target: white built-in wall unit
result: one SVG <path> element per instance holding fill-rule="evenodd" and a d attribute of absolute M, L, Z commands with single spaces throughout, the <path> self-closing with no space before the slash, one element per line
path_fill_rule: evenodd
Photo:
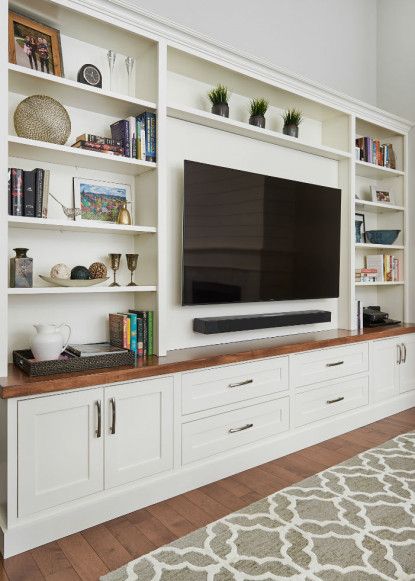
<path fill-rule="evenodd" d="M 203 336 L 192 332 L 192 319 L 197 316 L 231 315 L 312 309 L 331 310 L 331 323 L 243 333 L 243 340 L 314 331 L 356 328 L 356 299 L 367 305 L 379 304 L 394 318 L 406 321 L 408 290 L 405 269 L 409 260 L 407 244 L 407 134 L 411 126 L 407 121 L 262 62 L 141 11 L 132 0 L 13 0 L 9 7 L 60 30 L 65 78 L 59 78 L 7 63 L 7 2 L 0 5 L 0 129 L 3 137 L 8 132 L 8 157 L 4 138 L 0 143 L 0 172 L 3 193 L 0 210 L 0 376 L 6 376 L 12 351 L 29 345 L 34 322 L 69 323 L 74 343 L 99 341 L 108 339 L 108 313 L 135 307 L 156 311 L 156 352 L 160 357 L 172 350 L 242 340 L 239 333 Z M 1 426 L 1 468 L 0 487 L 3 552 L 5 557 L 314 443 L 413 405 L 414 334 L 403 337 L 360 342 L 352 345 L 163 376 L 156 378 L 34 396 L 0 400 Z M 181 226 L 184 158 L 342 189 L 340 294 L 339 299 L 194 307 L 180 307 L 181 253 Z M 68 221 L 51 198 L 48 219 L 15 218 L 7 215 L 7 167 L 30 169 L 40 166 L 51 170 L 50 191 L 71 207 L 73 176 L 128 183 L 132 186 L 134 227 Z M 74 137 L 84 132 L 107 135 L 111 122 L 146 110 L 157 112 L 157 163 L 151 163 L 69 148 Z M 108 252 L 139 252 L 138 287 L 96 287 L 72 289 L 46 287 L 38 277 L 60 261 L 72 266 L 107 260 Z M 58 99 L 70 113 L 73 131 L 67 147 L 19 138 L 14 132 L 13 111 L 23 97 L 41 93 Z M 385 252 L 384 248 L 355 244 L 354 211 L 364 211 L 368 227 L 398 227 L 402 232 L 391 250 L 402 258 L 401 280 L 393 284 L 355 285 L 354 273 L 367 254 Z M 369 136 L 394 144 L 398 169 L 393 170 L 355 161 L 354 146 L 356 136 Z M 14 247 L 28 247 L 34 260 L 34 289 L 8 289 L 8 260 Z M 110 91 L 106 58 L 107 49 L 136 58 L 134 94 L 129 96 L 119 57 Z M 232 89 L 229 120 L 211 114 L 206 92 L 220 81 Z M 270 100 L 266 130 L 248 125 L 248 99 L 261 96 Z M 280 112 L 287 107 L 300 108 L 305 116 L 298 139 L 283 135 Z M 103 89 L 92 89 L 75 81 L 79 67 L 92 60 L 103 73 Z M 371 185 L 390 188 L 395 193 L 394 206 L 370 203 Z M 129 278 L 124 259 L 118 280 L 127 283 Z M 112 407 L 117 406 L 117 430 L 113 434 Z M 242 389 L 229 392 L 227 386 L 240 381 Z"/>

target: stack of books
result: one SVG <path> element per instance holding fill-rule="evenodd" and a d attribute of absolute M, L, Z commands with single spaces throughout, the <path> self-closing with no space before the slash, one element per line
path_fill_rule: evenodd
<path fill-rule="evenodd" d="M 156 162 L 156 145 L 157 141 L 156 136 L 156 114 L 151 112 L 145 112 L 135 117 L 132 116 L 112 124 L 111 129 L 112 139 L 122 142 L 124 149 L 124 156 L 151 162 Z"/>
<path fill-rule="evenodd" d="M 377 281 L 378 271 L 376 268 L 359 268 L 355 270 L 355 282 L 370 283 L 368 282 L 372 283 Z"/>
<path fill-rule="evenodd" d="M 110 344 L 117 347 L 128 349 L 134 352 L 139 358 L 153 355 L 153 319 L 154 321 L 153 311 L 147 311 L 129 310 L 129 313 L 115 313 L 109 314 L 109 326 Z"/>
<path fill-rule="evenodd" d="M 360 151 L 360 160 L 377 165 L 394 169 L 396 168 L 396 162 L 392 144 L 381 144 L 380 140 L 377 140 L 370 137 L 362 137 L 356 139 L 356 146 Z"/>
<path fill-rule="evenodd" d="M 84 133 L 76 138 L 76 142 L 72 146 L 72 147 L 109 154 L 123 156 L 124 154 L 124 150 L 123 143 L 114 139 L 103 137 L 88 133 Z"/>
<path fill-rule="evenodd" d="M 49 189 L 50 172 L 41 168 L 37 168 L 30 171 L 26 171 L 19 168 L 9 168 L 8 173 L 8 214 L 14 216 L 21 216 L 41 218 L 47 218 L 47 212 Z"/>
<path fill-rule="evenodd" d="M 388 254 L 383 255 L 372 255 L 366 256 L 366 265 L 367 269 L 376 269 L 377 271 L 376 282 L 396 282 L 401 280 L 401 273 L 400 258 Z"/>

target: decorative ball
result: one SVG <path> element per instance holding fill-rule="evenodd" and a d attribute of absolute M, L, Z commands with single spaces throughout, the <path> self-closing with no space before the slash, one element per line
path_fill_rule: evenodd
<path fill-rule="evenodd" d="M 77 266 L 71 269 L 71 279 L 80 280 L 86 280 L 90 279 L 90 273 L 88 269 L 86 267 L 82 266 Z"/>
<path fill-rule="evenodd" d="M 107 275 L 107 268 L 104 263 L 99 262 L 95 262 L 89 266 L 90 279 L 96 279 L 105 278 Z"/>
<path fill-rule="evenodd" d="M 51 278 L 64 279 L 70 279 L 71 275 L 71 271 L 68 266 L 62 263 L 57 263 L 59 264 L 54 265 L 51 270 L 50 273 Z"/>
<path fill-rule="evenodd" d="M 58 144 L 64 145 L 67 141 L 70 135 L 71 129 L 71 123 L 69 115 L 64 106 L 56 100 L 48 96 L 42 95 L 33 95 L 26 98 L 19 103 L 14 113 L 14 123 L 16 134 L 20 137 Z"/>

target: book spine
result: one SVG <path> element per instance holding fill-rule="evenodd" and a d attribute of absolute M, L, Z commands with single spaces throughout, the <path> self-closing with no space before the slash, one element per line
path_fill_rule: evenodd
<path fill-rule="evenodd" d="M 36 168 L 36 184 L 35 207 L 35 216 L 40 219 L 42 216 L 43 192 L 44 184 L 44 170 L 40 168 Z"/>
<path fill-rule="evenodd" d="M 122 346 L 127 349 L 129 349 L 128 332 L 128 322 L 129 320 L 127 316 L 123 316 L 123 344 Z"/>
<path fill-rule="evenodd" d="M 81 135 L 76 138 L 76 142 L 81 141 L 93 142 L 93 143 L 109 145 L 116 146 L 122 146 L 121 142 L 116 140 L 112 138 L 101 137 L 93 134 L 86 133 Z"/>
<path fill-rule="evenodd" d="M 120 120 L 110 126 L 111 130 L 111 135 L 114 140 L 122 142 L 123 152 L 124 156 L 131 157 L 130 148 L 129 126 L 129 122 L 126 120 Z"/>
<path fill-rule="evenodd" d="M 156 162 L 156 117 L 154 113 L 145 112 L 145 116 L 146 138 L 146 161 Z"/>
<path fill-rule="evenodd" d="M 12 206 L 12 216 L 22 216 L 23 214 L 23 170 L 16 168 L 12 168 L 11 173 L 11 184 Z"/>
<path fill-rule="evenodd" d="M 31 171 L 24 171 L 23 183 L 24 185 L 24 195 L 23 199 L 24 211 L 24 216 L 31 217 L 35 217 L 35 209 L 36 187 L 36 169 Z"/>
<path fill-rule="evenodd" d="M 153 311 L 148 311 L 148 317 L 147 315 L 148 325 L 148 335 L 147 340 L 148 338 L 147 355 L 152 357 L 153 353 L 153 327 L 154 315 Z"/>
<path fill-rule="evenodd" d="M 48 200 L 49 196 L 50 174 L 50 170 L 45 170 L 44 176 L 44 180 L 42 198 L 42 218 L 47 218 L 48 212 Z"/>
<path fill-rule="evenodd" d="M 8 168 L 8 213 L 9 215 L 13 215 L 12 202 L 12 196 L 11 177 L 11 168 Z"/>
<path fill-rule="evenodd" d="M 132 158 L 137 158 L 137 151 L 136 130 L 136 121 L 135 117 L 132 117 L 132 116 L 127 118 L 129 125 L 129 134 L 130 150 L 130 154 Z"/>
<path fill-rule="evenodd" d="M 142 313 L 143 319 L 143 325 L 144 339 L 143 343 L 144 343 L 143 347 L 144 349 L 144 357 L 147 357 L 148 353 L 148 316 L 147 311 L 143 311 Z"/>
<path fill-rule="evenodd" d="M 138 316 L 137 317 L 137 354 L 140 358 L 144 356 L 144 338 L 143 325 L 143 321 L 142 317 Z"/>
<path fill-rule="evenodd" d="M 132 313 L 128 315 L 128 316 L 130 320 L 130 350 L 134 352 L 135 353 L 137 353 L 137 315 Z"/>
<path fill-rule="evenodd" d="M 109 314 L 109 324 L 110 344 L 116 347 L 122 348 L 124 346 L 123 335 L 124 326 L 123 321 L 123 316 L 116 314 Z"/>

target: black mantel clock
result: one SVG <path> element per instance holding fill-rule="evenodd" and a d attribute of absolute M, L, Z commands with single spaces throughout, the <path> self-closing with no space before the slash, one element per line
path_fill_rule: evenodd
<path fill-rule="evenodd" d="M 91 64 L 84 64 L 80 69 L 77 77 L 77 81 L 88 85 L 94 87 L 102 88 L 102 76 L 100 71 L 95 65 Z"/>

